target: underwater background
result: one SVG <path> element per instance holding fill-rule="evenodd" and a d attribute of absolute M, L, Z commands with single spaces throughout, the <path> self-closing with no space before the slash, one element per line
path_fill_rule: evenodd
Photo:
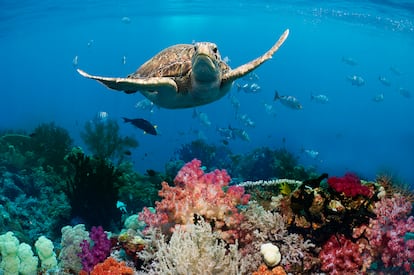
<path fill-rule="evenodd" d="M 140 1 L 32 2 L 2 1 L 0 38 L 1 36 L 2 84 L 0 116 L 2 129 L 23 129 L 29 132 L 41 123 L 53 122 L 69 131 L 76 144 L 82 145 L 80 134 L 86 121 L 93 119 L 98 112 L 105 111 L 120 124 L 122 133 L 135 136 L 141 145 L 133 152 L 132 159 L 139 172 L 149 168 L 161 170 L 177 148 L 197 138 L 199 133 L 211 143 L 219 143 L 221 139 L 216 128 L 231 126 L 246 129 L 251 141 L 233 140 L 228 146 L 233 152 L 244 153 L 261 146 L 275 148 L 284 147 L 301 157 L 302 164 L 315 166 L 320 171 L 336 174 L 353 171 L 367 178 L 373 178 L 380 171 L 387 170 L 409 182 L 413 182 L 414 144 L 413 111 L 411 95 L 413 88 L 413 37 L 412 6 L 407 2 L 393 1 L 338 1 L 322 2 L 290 1 L 274 3 L 270 1 L 235 1 L 214 5 L 204 1 L 157 1 L 149 3 Z M 235 116 L 235 110 L 229 97 L 196 109 L 207 114 L 211 125 L 206 126 L 198 120 L 192 118 L 193 109 L 176 110 L 154 109 L 153 113 L 135 108 L 136 103 L 145 98 L 139 93 L 128 95 L 111 91 L 81 77 L 74 68 L 73 61 L 77 56 L 77 67 L 94 74 L 110 76 L 126 76 L 162 49 L 174 44 L 198 41 L 211 41 L 217 44 L 222 56 L 230 58 L 229 65 L 234 68 L 251 60 L 266 51 L 288 27 L 290 31 L 289 38 L 274 58 L 255 71 L 259 77 L 260 92 L 251 94 L 233 88 L 231 92 L 240 102 L 239 114 L 248 116 L 255 124 L 254 128 L 246 126 Z M 122 122 L 122 116 L 131 118 L 142 117 L 158 125 L 159 136 L 142 135 L 142 131 Z M 292 110 L 273 100 L 275 89 L 281 94 L 295 96 L 303 106 L 303 110 Z M 362 76 L 366 83 L 360 87 L 352 85 L 346 78 L 353 75 Z M 311 100 L 312 95 L 324 94 L 330 99 L 327 105 Z M 319 152 L 316 160 L 303 153 L 303 148 Z M 358 63 L 354 66 L 344 63 L 342 58 L 351 58 Z M 381 75 L 390 81 L 389 87 L 378 80 Z M 377 103 L 372 98 L 383 93 L 383 100 Z M 272 114 L 266 113 L 266 104 L 271 105 Z M 399 89 L 407 90 L 406 97 L 400 93 Z"/>
<path fill-rule="evenodd" d="M 414 4 L 409 1 L 225 1 L 221 2 L 199 1 L 19 1 L 1 0 L 0 5 L 0 58 L 1 62 L 0 125 L 0 233 L 13 232 L 19 240 L 33 245 L 41 235 L 47 236 L 60 249 L 64 247 L 62 226 L 82 224 L 96 235 L 103 234 L 97 226 L 116 233 L 123 227 L 138 229 L 124 224 L 129 214 L 134 214 L 162 199 L 161 181 L 171 182 L 185 163 L 201 173 L 225 168 L 232 179 L 227 184 L 240 184 L 246 191 L 235 190 L 238 207 L 247 203 L 247 193 L 268 212 L 272 190 L 258 191 L 241 182 L 264 180 L 279 186 L 275 195 L 289 195 L 295 190 L 302 192 L 302 182 L 315 178 L 326 184 L 324 174 L 341 177 L 338 182 L 354 182 L 355 177 L 372 183 L 370 192 L 358 189 L 357 195 L 372 198 L 385 190 L 390 198 L 394 189 L 402 190 L 409 202 L 404 214 L 411 214 L 414 158 Z M 125 77 L 161 50 L 175 44 L 208 41 L 216 43 L 222 56 L 231 68 L 247 63 L 267 51 L 287 28 L 290 36 L 273 57 L 249 75 L 236 81 L 228 95 L 217 101 L 200 107 L 174 110 L 160 108 L 152 104 L 139 93 L 129 94 L 113 91 L 79 75 L 76 68 L 95 75 Z M 356 228 L 379 213 L 371 211 L 374 203 L 357 199 L 358 208 L 348 199 L 319 190 L 315 192 L 327 201 L 365 210 L 338 224 L 346 223 L 349 228 Z M 78 274 L 81 262 L 65 263 L 58 272 L 52 263 L 41 267 L 57 274 Z M 156 126 L 157 135 L 150 135 L 122 118 L 143 118 Z M 127 233 L 119 243 L 136 245 L 132 252 L 142 251 L 144 237 L 135 243 L 137 234 Z M 159 218 L 144 209 L 142 220 L 148 225 L 160 226 Z M 0 235 L 1 270 L 7 274 L 5 259 L 1 245 L 6 235 Z M 302 108 L 290 107 L 283 99 L 292 96 Z M 305 232 L 319 248 L 327 241 Z M 409 259 L 401 270 L 413 272 L 413 261 Z M 285 271 L 297 261 L 283 259 Z M 137 269 L 145 258 L 129 260 Z M 307 272 L 321 271 L 318 263 L 307 268 Z M 74 235 L 89 237 L 84 227 Z M 410 234 L 408 249 L 413 254 L 412 230 Z M 222 238 L 232 244 L 238 238 L 235 232 L 230 239 Z M 193 158 L 201 160 L 201 166 L 190 165 Z M 149 272 L 162 273 L 159 266 Z M 285 182 L 275 181 L 284 178 L 292 180 Z M 391 188 L 391 177 L 397 185 Z M 337 205 L 329 211 L 339 211 Z M 335 274 L 325 267 L 324 272 Z M 270 240 L 278 244 L 280 238 Z M 236 219 L 233 225 L 243 223 Z M 392 273 L 398 269 L 385 269 Z M 341 232 L 348 238 L 349 232 Z"/>

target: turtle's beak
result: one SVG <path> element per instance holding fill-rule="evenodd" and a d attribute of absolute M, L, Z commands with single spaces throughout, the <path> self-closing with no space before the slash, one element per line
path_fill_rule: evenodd
<path fill-rule="evenodd" d="M 192 62 L 192 70 L 195 78 L 199 81 L 211 81 L 217 79 L 219 76 L 220 69 L 219 71 L 216 54 L 217 49 L 214 44 L 210 43 L 197 43 L 195 46 L 196 51 L 195 51 Z"/>

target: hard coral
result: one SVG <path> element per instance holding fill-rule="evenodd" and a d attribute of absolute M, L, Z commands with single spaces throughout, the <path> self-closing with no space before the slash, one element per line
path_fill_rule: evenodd
<path fill-rule="evenodd" d="M 114 259 L 115 258 L 109 257 L 102 263 L 96 265 L 91 272 L 90 275 L 132 275 L 134 272 L 132 268 L 126 266 L 124 262 L 119 262 Z"/>
<path fill-rule="evenodd" d="M 360 195 L 367 197 L 371 197 L 372 195 L 372 191 L 366 186 L 362 185 L 360 179 L 355 175 L 351 173 L 347 173 L 342 177 L 332 177 L 328 178 L 328 184 L 335 192 L 342 193 L 347 197 L 356 197 Z"/>
<path fill-rule="evenodd" d="M 162 183 L 162 189 L 158 194 L 164 199 L 156 204 L 156 213 L 151 213 L 146 207 L 139 218 L 151 226 L 168 226 L 171 228 L 175 225 L 182 226 L 195 223 L 195 216 L 202 216 L 205 220 L 214 224 L 214 231 L 221 231 L 221 237 L 228 242 L 232 242 L 239 237 L 238 227 L 243 219 L 243 215 L 238 211 L 237 206 L 247 204 L 250 196 L 244 193 L 244 188 L 237 186 L 228 186 L 231 178 L 225 170 L 216 170 L 206 174 L 201 168 L 201 162 L 195 158 L 194 160 L 186 164 L 178 173 L 174 181 L 175 186 L 170 186 L 165 182 Z"/>

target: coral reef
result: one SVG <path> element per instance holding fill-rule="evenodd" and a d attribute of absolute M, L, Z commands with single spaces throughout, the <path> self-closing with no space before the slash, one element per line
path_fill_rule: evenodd
<path fill-rule="evenodd" d="M 253 272 L 252 275 L 285 275 L 287 274 L 283 268 L 284 267 L 278 266 L 271 269 L 270 269 L 265 265 L 263 264 L 259 266 L 258 270 Z"/>
<path fill-rule="evenodd" d="M 105 260 L 105 261 L 96 265 L 90 273 L 90 275 L 133 275 L 135 271 L 131 268 L 126 266 L 124 262 L 119 262 L 114 259 L 115 258 L 109 257 Z"/>
<path fill-rule="evenodd" d="M 237 244 L 226 245 L 226 243 L 219 240 L 221 237 L 219 233 L 212 230 L 211 225 L 202 219 L 196 224 L 188 225 L 185 229 L 181 227 L 174 231 L 168 242 L 166 236 L 158 232 L 153 234 L 150 241 L 151 245 L 150 248 L 155 249 L 155 252 L 146 250 L 140 252 L 140 256 L 146 261 L 148 274 L 215 274 L 219 275 L 232 274 L 248 274 L 247 269 L 247 263 L 238 250 Z"/>
<path fill-rule="evenodd" d="M 82 264 L 81 259 L 78 255 L 82 252 L 81 244 L 85 239 L 88 243 L 90 241 L 89 234 L 85 229 L 85 227 L 83 224 L 79 224 L 73 227 L 69 226 L 62 227 L 61 233 L 62 231 L 61 244 L 61 250 L 59 254 L 59 266 L 63 272 L 64 271 L 69 274 L 78 274 L 82 268 Z"/>
<path fill-rule="evenodd" d="M 41 166 L 47 171 L 53 169 L 61 173 L 64 171 L 65 164 L 64 159 L 65 155 L 69 152 L 73 142 L 67 130 L 52 123 L 44 123 L 36 127 L 34 131 L 29 135 L 23 133 L 19 134 L 15 133 L 6 133 L 0 137 L 0 165 L 6 166 L 10 172 L 17 172 L 23 169 L 29 170 Z"/>
<path fill-rule="evenodd" d="M 221 238 L 229 242 L 232 242 L 239 237 L 238 228 L 243 219 L 243 215 L 239 213 L 237 206 L 246 204 L 249 199 L 249 195 L 244 194 L 244 187 L 234 186 L 228 186 L 230 178 L 225 170 L 217 170 L 205 174 L 201 167 L 201 161 L 194 159 L 183 167 L 178 173 L 174 181 L 175 186 L 171 187 L 165 182 L 162 183 L 162 189 L 158 194 L 164 199 L 156 204 L 156 213 L 152 213 L 145 207 L 144 212 L 140 214 L 140 219 L 145 221 L 150 226 L 169 226 L 172 230 L 176 225 L 184 227 L 189 224 L 195 224 L 197 215 L 203 217 L 206 221 L 214 223 L 213 231 L 220 231 Z"/>
<path fill-rule="evenodd" d="M 157 172 L 148 173 L 148 171 L 144 176 L 134 171 L 133 168 L 132 163 L 128 162 L 123 162 L 116 168 L 120 172 L 120 176 L 119 180 L 122 184 L 119 189 L 119 200 L 126 204 L 130 213 L 136 213 L 142 210 L 144 206 L 150 207 L 151 206 L 155 206 L 155 201 L 160 199 L 158 192 L 161 188 L 161 182 L 167 178 L 165 176 Z"/>
<path fill-rule="evenodd" d="M 87 227 L 94 225 L 101 225 L 105 228 L 116 228 L 121 222 L 121 211 L 115 207 L 118 200 L 119 189 L 122 184 L 122 172 L 115 167 L 107 160 L 100 158 L 95 158 L 85 155 L 80 148 L 74 148 L 66 157 L 67 162 L 71 165 L 72 174 L 67 180 L 67 187 L 65 191 L 72 208 L 72 217 L 79 217 L 83 220 Z"/>
<path fill-rule="evenodd" d="M 358 274 L 366 271 L 366 266 L 363 268 L 364 263 L 369 266 L 371 262 L 370 260 L 363 257 L 363 255 L 368 255 L 363 253 L 364 248 L 348 239 L 344 235 L 340 234 L 338 235 L 333 235 L 325 242 L 319 255 L 322 264 L 321 269 L 323 271 L 333 275 L 348 274 Z"/>
<path fill-rule="evenodd" d="M 263 243 L 271 243 L 278 246 L 281 256 L 281 264 L 287 272 L 292 272 L 298 274 L 308 273 L 316 270 L 319 264 L 315 250 L 315 245 L 309 240 L 305 240 L 301 235 L 289 232 L 287 225 L 283 216 L 276 212 L 266 210 L 253 200 L 243 212 L 245 219 L 241 226 L 242 236 L 239 240 L 242 253 L 249 257 L 249 268 L 250 272 L 256 270 L 263 261 L 259 252 Z"/>
<path fill-rule="evenodd" d="M 313 171 L 305 169 L 304 167 L 298 164 L 298 157 L 297 157 L 284 148 L 273 150 L 267 147 L 260 147 L 247 154 L 239 156 L 232 156 L 232 158 L 235 163 L 235 168 L 232 172 L 235 177 L 252 180 L 253 181 L 265 179 L 279 178 L 300 179 L 309 178 Z"/>
<path fill-rule="evenodd" d="M 372 190 L 369 189 L 369 187 L 362 185 L 360 179 L 355 175 L 351 173 L 347 173 L 342 177 L 332 177 L 328 178 L 328 184 L 330 188 L 334 191 L 338 193 L 342 194 L 347 197 L 356 197 L 360 195 L 367 197 L 371 197 L 373 194 Z"/>
<path fill-rule="evenodd" d="M 111 243 L 106 234 L 101 226 L 97 227 L 92 227 L 92 228 L 89 234 L 90 241 L 84 240 L 80 243 L 81 251 L 78 255 L 81 259 L 82 265 L 82 271 L 90 272 L 97 264 L 102 262 L 109 256 L 111 248 Z"/>
<path fill-rule="evenodd" d="M 42 165 L 46 169 L 48 165 L 58 171 L 63 172 L 66 165 L 64 159 L 65 155 L 69 152 L 73 144 L 73 141 L 69 134 L 67 130 L 59 126 L 57 126 L 53 123 L 43 123 L 36 128 L 30 136 L 31 138 L 31 146 L 36 158 L 41 159 Z"/>
<path fill-rule="evenodd" d="M 129 149 L 138 147 L 138 141 L 131 137 L 122 137 L 119 132 L 119 125 L 115 120 L 109 119 L 103 121 L 94 119 L 96 120 L 86 121 L 84 128 L 84 132 L 81 133 L 81 137 L 89 150 L 92 154 L 94 156 L 101 159 L 106 159 L 117 160 L 120 164 L 125 156 L 125 152 Z"/>
<path fill-rule="evenodd" d="M 368 226 L 361 227 L 353 233 L 357 236 L 361 235 L 358 231 L 363 233 L 376 253 L 376 256 L 380 257 L 383 264 L 386 268 L 392 267 L 394 271 L 407 272 L 414 272 L 414 240 L 406 237 L 414 232 L 414 217 L 410 215 L 412 208 L 412 204 L 403 196 L 397 193 L 390 198 L 385 197 L 375 203 L 375 210 L 376 218 L 370 219 Z"/>
<path fill-rule="evenodd" d="M 175 153 L 175 157 L 177 160 L 181 160 L 186 163 L 190 161 L 195 158 L 200 160 L 210 171 L 219 167 L 222 169 L 227 169 L 231 168 L 229 156 L 232 154 L 229 148 L 224 146 L 219 146 L 212 144 L 207 144 L 205 140 L 201 139 L 197 139 L 181 146 Z"/>
<path fill-rule="evenodd" d="M 2 232 L 12 230 L 18 238 L 24 242 L 28 243 L 32 243 L 41 235 L 47 235 L 54 238 L 60 237 L 60 232 L 61 224 L 69 219 L 71 209 L 66 196 L 59 188 L 63 180 L 52 171 L 46 172 L 41 167 L 33 168 L 29 171 L 22 171 L 18 173 L 6 172 L 0 174 L 0 228 Z"/>

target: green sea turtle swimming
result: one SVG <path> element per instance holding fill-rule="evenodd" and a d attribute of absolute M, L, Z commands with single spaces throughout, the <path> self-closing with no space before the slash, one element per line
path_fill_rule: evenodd
<path fill-rule="evenodd" d="M 251 72 L 272 57 L 272 56 L 284 42 L 288 36 L 290 30 L 286 30 L 280 37 L 270 50 L 261 56 L 247 63 L 232 70 L 222 59 L 215 44 L 208 42 L 201 42 L 193 44 L 180 44 L 169 47 L 160 52 L 146 62 L 135 72 L 124 78 L 118 78 L 97 76 L 91 75 L 79 69 L 77 70 L 83 77 L 94 79 L 104 84 L 109 88 L 127 93 L 134 93 L 138 91 L 155 104 L 161 107 L 172 109 L 195 107 L 213 102 L 221 98 L 228 93 L 231 88 L 233 82 Z"/>

